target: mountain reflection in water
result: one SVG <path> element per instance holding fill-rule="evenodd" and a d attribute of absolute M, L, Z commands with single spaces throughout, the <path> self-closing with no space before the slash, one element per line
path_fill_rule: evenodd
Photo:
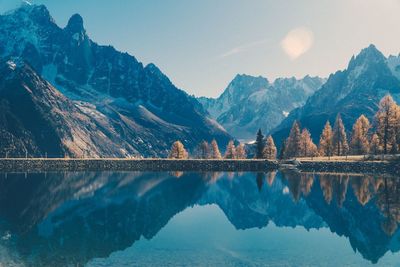
<path fill-rule="evenodd" d="M 270 222 L 277 227 L 302 227 L 306 229 L 328 229 L 337 235 L 346 237 L 354 251 L 362 255 L 366 262 L 377 263 L 388 251 L 395 252 L 400 251 L 400 243 L 398 225 L 400 221 L 400 179 L 387 175 L 352 174 L 344 173 L 301 173 L 293 170 L 279 172 L 261 173 L 121 172 L 103 172 L 16 174 L 0 174 L 0 265 L 55 266 L 82 266 L 96 258 L 107 258 L 114 252 L 124 250 L 135 245 L 142 238 L 151 240 L 164 228 L 175 215 L 191 207 L 217 205 L 236 229 L 265 228 Z M 207 228 L 213 225 L 203 225 Z"/>

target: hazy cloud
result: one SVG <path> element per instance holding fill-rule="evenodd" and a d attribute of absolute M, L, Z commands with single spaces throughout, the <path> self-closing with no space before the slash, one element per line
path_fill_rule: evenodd
<path fill-rule="evenodd" d="M 235 55 L 249 50 L 252 48 L 263 45 L 269 42 L 267 41 L 269 40 L 260 40 L 258 41 L 252 42 L 241 45 L 234 48 L 224 53 L 219 56 L 221 58 L 223 58 Z"/>
<path fill-rule="evenodd" d="M 299 27 L 301 28 L 296 28 L 290 31 L 281 42 L 281 46 L 283 50 L 293 61 L 308 51 L 312 47 L 314 40 L 314 36 L 313 32 L 309 29 L 304 27 Z"/>

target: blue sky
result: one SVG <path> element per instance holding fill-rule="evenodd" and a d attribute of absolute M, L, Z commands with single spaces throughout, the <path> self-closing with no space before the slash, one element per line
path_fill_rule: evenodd
<path fill-rule="evenodd" d="M 77 12 L 83 16 L 88 33 L 93 40 L 101 44 L 111 44 L 119 50 L 130 53 L 146 64 L 152 62 L 159 66 L 178 87 L 198 96 L 218 96 L 237 73 L 266 76 L 271 81 L 276 78 L 293 76 L 302 77 L 307 74 L 327 77 L 332 72 L 345 68 L 350 57 L 373 42 L 385 55 L 400 53 L 400 0 L 282 0 L 278 1 L 266 0 L 92 0 L 33 0 L 34 4 L 45 4 L 59 25 L 63 28 L 71 15 Z M 18 5 L 21 0 L 0 0 L 0 13 Z"/>

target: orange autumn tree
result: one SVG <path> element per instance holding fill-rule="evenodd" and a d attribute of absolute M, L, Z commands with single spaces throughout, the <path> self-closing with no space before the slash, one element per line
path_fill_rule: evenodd
<path fill-rule="evenodd" d="M 301 134 L 300 145 L 300 155 L 306 157 L 314 157 L 318 155 L 318 149 L 316 145 L 312 142 L 310 131 L 309 133 L 308 129 L 303 129 Z"/>
<path fill-rule="evenodd" d="M 333 144 L 332 139 L 333 135 L 332 128 L 329 122 L 330 121 L 327 121 L 324 128 L 322 133 L 320 137 L 319 148 L 319 154 L 322 156 L 332 156 L 333 150 Z"/>
<path fill-rule="evenodd" d="M 175 141 L 177 142 L 174 142 L 171 148 L 168 158 L 173 159 L 186 159 L 188 158 L 188 154 L 184 146 L 180 141 Z"/>
<path fill-rule="evenodd" d="M 357 120 L 353 126 L 352 133 L 351 141 L 350 143 L 351 153 L 354 155 L 360 155 L 369 153 L 370 147 L 369 141 L 368 138 L 368 133 L 371 126 L 369 120 L 363 115 L 361 115 Z"/>
<path fill-rule="evenodd" d="M 370 143 L 370 153 L 374 155 L 376 155 L 382 153 L 382 149 L 381 142 L 379 139 L 379 136 L 375 133 L 374 133 L 371 138 Z"/>
<path fill-rule="evenodd" d="M 236 157 L 236 149 L 233 141 L 232 140 L 228 143 L 224 157 L 226 159 L 235 159 Z"/>
<path fill-rule="evenodd" d="M 277 155 L 277 149 L 275 145 L 274 141 L 271 135 L 269 137 L 268 135 L 263 153 L 263 157 L 266 159 L 275 160 Z"/>
<path fill-rule="evenodd" d="M 220 159 L 222 158 L 218 145 L 217 141 L 214 138 L 211 143 L 211 149 L 210 154 L 212 155 L 210 155 L 212 159 Z"/>
<path fill-rule="evenodd" d="M 239 159 L 246 159 L 247 157 L 247 155 L 244 144 L 239 144 L 236 148 L 236 158 Z"/>
<path fill-rule="evenodd" d="M 301 132 L 299 123 L 295 120 L 291 129 L 289 136 L 286 141 L 285 156 L 287 158 L 297 157 L 300 156 L 301 148 Z"/>
<path fill-rule="evenodd" d="M 381 143 L 380 144 L 382 147 L 384 155 L 385 154 L 389 153 L 392 149 L 397 150 L 396 147 L 398 145 L 396 142 L 396 130 L 400 114 L 398 111 L 398 107 L 391 96 L 387 95 L 380 101 L 379 105 L 379 109 L 375 116 L 376 128 L 376 132 L 378 136 Z"/>
<path fill-rule="evenodd" d="M 334 154 L 338 156 L 342 156 L 347 154 L 349 148 L 348 144 L 347 139 L 345 128 L 342 120 L 340 114 L 338 114 L 336 118 L 333 130 L 332 144 L 333 146 L 333 154 Z"/>

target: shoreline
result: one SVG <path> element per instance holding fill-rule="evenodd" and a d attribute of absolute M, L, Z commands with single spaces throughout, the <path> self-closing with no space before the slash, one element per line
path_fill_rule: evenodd
<path fill-rule="evenodd" d="M 75 171 L 198 171 L 202 172 L 215 171 L 226 171 L 230 172 L 243 171 L 263 172 L 281 169 L 296 169 L 300 171 L 311 172 L 348 172 L 391 173 L 400 174 L 400 162 L 396 161 L 313 161 L 284 161 L 280 162 L 276 161 L 251 159 L 235 160 L 221 159 L 223 160 L 203 159 L 188 159 L 184 160 L 166 159 L 135 159 L 115 158 L 93 159 L 37 158 L 9 158 L 7 159 L 0 159 L 0 172 L 20 172 Z"/>
<path fill-rule="evenodd" d="M 27 159 L 0 159 L 0 172 L 23 172 L 46 171 L 263 171 L 274 170 L 279 167 L 278 163 L 274 161 L 262 160 L 213 160 L 189 159 L 185 160 L 163 159 L 125 159 L 121 158 L 99 159 L 53 159 L 29 158 Z"/>
<path fill-rule="evenodd" d="M 384 161 L 300 161 L 296 168 L 301 171 L 310 172 L 329 172 L 336 171 L 334 172 L 355 173 L 368 173 L 383 174 L 387 173 L 396 174 L 400 174 L 400 162 Z"/>

